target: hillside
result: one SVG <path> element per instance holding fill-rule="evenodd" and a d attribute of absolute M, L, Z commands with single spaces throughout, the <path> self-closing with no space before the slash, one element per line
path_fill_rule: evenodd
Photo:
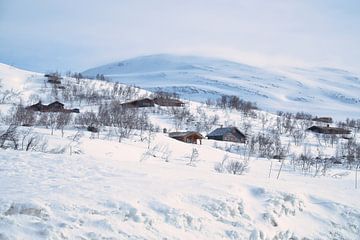
<path fill-rule="evenodd" d="M 269 161 L 251 159 L 249 172 L 242 176 L 217 173 L 212 166 L 223 158 L 223 151 L 207 146 L 196 146 L 200 154 L 199 160 L 196 166 L 187 166 L 188 156 L 193 146 L 173 140 L 159 134 L 153 144 L 167 146 L 174 152 L 166 162 L 160 155 L 143 160 L 142 154 L 146 153 L 146 146 L 137 139 L 120 143 L 113 141 L 97 139 L 89 139 L 90 135 L 83 136 L 79 146 L 84 154 L 77 155 L 58 154 L 0 150 L 0 236 L 6 239 L 89 239 L 249 239 L 257 240 L 266 239 L 358 239 L 360 220 L 359 192 L 351 188 L 353 175 L 350 170 L 331 170 L 326 177 L 317 178 L 297 174 L 287 167 L 280 180 L 275 180 L 279 164 L 274 161 L 274 172 L 269 180 L 268 175 Z M 65 145 L 75 132 L 67 131 L 64 140 L 58 134 L 53 136 Z M 230 154 L 231 158 L 238 159 L 238 155 Z"/>
<path fill-rule="evenodd" d="M 39 84 L 43 83 L 44 78 L 40 78 L 44 75 L 39 73 L 24 70 L 4 64 L 0 63 L 0 84 L 4 89 L 9 90 L 19 91 L 23 94 L 31 92 L 30 94 L 35 92 L 37 91 L 33 88 L 36 86 L 37 88 Z"/>
<path fill-rule="evenodd" d="M 274 71 L 220 59 L 188 56 L 164 55 L 152 55 L 139 57 L 93 68 L 82 73 L 87 76 L 94 76 L 101 73 L 113 81 L 138 86 L 151 91 L 160 88 L 166 91 L 179 93 L 182 98 L 203 102 L 208 98 L 216 98 L 222 94 L 235 95 L 248 101 L 256 102 L 261 108 L 271 112 L 282 111 L 288 111 L 292 112 L 303 111 L 322 116 L 331 116 L 337 119 L 343 119 L 347 117 L 359 118 L 360 114 L 360 81 L 359 76 L 343 70 L 328 68 L 314 68 L 310 69 L 294 68 L 284 68 Z"/>
<path fill-rule="evenodd" d="M 3 86 L 0 90 L 0 97 L 12 88 L 12 96 L 0 104 L 0 239 L 191 239 L 249 239 L 253 240 L 338 239 L 357 239 L 360 234 L 360 188 L 355 184 L 360 166 L 360 120 L 332 123 L 351 130 L 352 134 L 327 136 L 306 131 L 312 125 L 324 125 L 307 116 L 277 115 L 262 110 L 221 107 L 183 99 L 185 106 L 179 107 L 155 106 L 140 108 L 123 108 L 121 104 L 136 99 L 154 96 L 149 91 L 112 82 L 63 76 L 60 84 L 50 84 L 44 74 L 28 72 L 5 65 L 0 65 L 0 76 Z M 202 139 L 202 144 L 190 144 L 170 138 L 167 132 L 180 131 L 197 131 L 204 135 L 221 126 L 237 126 L 246 136 L 247 142 L 241 143 Z M 79 108 L 81 113 L 51 112 L 32 112 L 23 108 L 39 100 L 46 104 L 56 100 L 64 103 L 66 108 Z M 177 74 L 179 64 L 166 61 L 161 64 L 145 64 L 142 70 L 146 76 L 151 71 L 162 72 L 163 67 Z M 244 65 L 242 70 L 261 78 L 272 74 Z M 233 63 L 216 60 L 210 60 L 225 72 L 234 68 Z M 190 69 L 196 67 L 184 64 L 181 69 Z M 133 66 L 128 69 L 132 71 L 141 66 Z"/>

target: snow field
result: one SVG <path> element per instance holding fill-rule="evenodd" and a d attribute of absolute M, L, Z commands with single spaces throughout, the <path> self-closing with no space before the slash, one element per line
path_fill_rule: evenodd
<path fill-rule="evenodd" d="M 352 188 L 353 171 L 340 179 L 331 177 L 332 171 L 346 171 L 341 169 L 332 169 L 326 177 L 314 178 L 286 169 L 279 180 L 267 177 L 269 162 L 264 159 L 251 159 L 249 172 L 241 176 L 217 173 L 213 168 L 215 162 L 221 161 L 224 152 L 206 145 L 195 146 L 169 139 L 162 134 L 157 134 L 153 145 L 168 143 L 173 152 L 167 163 L 160 157 L 152 157 L 142 161 L 142 154 L 147 151 L 146 144 L 134 139 L 119 143 L 114 140 L 90 139 L 88 134 L 81 139 L 79 147 L 84 154 L 49 154 L 8 150 L 0 152 L 0 178 L 1 186 L 0 237 L 12 239 L 72 239 L 76 238 L 95 239 L 264 239 L 285 239 L 306 237 L 310 239 L 326 239 L 331 238 L 356 239 L 360 230 L 359 192 Z M 199 150 L 199 160 L 195 167 L 187 165 L 187 156 L 194 146 Z M 230 153 L 231 157 L 238 158 L 240 156 Z M 275 163 L 274 172 L 280 165 Z M 61 139 L 60 135 L 52 137 Z"/>
<path fill-rule="evenodd" d="M 99 136 L 83 131 L 78 142 L 71 141 L 77 132 L 74 126 L 66 127 L 63 139 L 59 130 L 50 136 L 50 130 L 36 127 L 32 130 L 48 141 L 47 147 L 35 152 L 16 151 L 8 149 L 0 151 L 0 239 L 254 239 L 360 239 L 360 192 L 354 189 L 354 170 L 339 166 L 329 169 L 323 177 L 297 171 L 286 161 L 279 179 L 276 179 L 280 165 L 279 161 L 253 157 L 249 158 L 249 170 L 242 176 L 215 172 L 214 165 L 221 162 L 227 153 L 230 159 L 243 161 L 243 155 L 236 152 L 244 150 L 244 146 L 203 139 L 203 145 L 191 145 L 168 138 L 166 134 L 156 133 L 148 150 L 148 142 L 140 140 L 139 131 L 129 139 L 124 139 L 121 143 L 104 128 Z M 0 76 L 6 89 L 18 89 L 25 101 L 42 88 L 45 78 L 38 74 L 26 72 L 4 65 L 0 65 Z M 201 108 L 210 116 L 217 114 L 220 118 L 218 125 L 233 125 L 242 129 L 244 121 L 252 124 L 249 135 L 255 134 L 263 130 L 261 120 L 242 116 L 239 112 L 206 107 L 199 103 L 187 101 L 191 113 L 197 115 L 197 109 Z M 150 121 L 161 129 L 176 130 L 170 116 L 150 112 Z M 315 136 L 309 133 L 305 142 L 315 153 L 319 147 Z M 112 83 L 93 80 L 91 86 L 96 89 L 112 88 Z M 264 127 L 265 133 L 273 124 L 277 116 L 264 111 L 257 114 L 266 114 L 269 120 Z M 190 154 L 195 147 L 200 155 L 193 165 L 189 165 Z M 325 145 L 322 149 L 324 156 L 332 156 L 335 149 Z M 204 71 L 203 66 L 184 64 L 182 70 L 194 69 Z M 243 65 L 248 77 L 261 71 Z M 80 109 L 96 111 L 97 107 L 83 102 Z M 48 92 L 41 92 L 42 101 L 47 102 L 53 101 Z M 178 63 L 167 65 L 166 69 L 176 72 L 179 68 Z M 353 84 L 353 92 L 357 89 L 356 78 L 348 78 L 348 83 Z M 350 110 L 340 103 L 329 102 L 338 109 Z M 302 152 L 302 147 L 292 147 L 290 152 L 297 154 Z M 146 73 L 152 69 L 163 65 L 155 64 L 143 69 Z M 12 104 L 0 105 L 3 115 Z M 291 138 L 283 135 L 281 140 L 285 145 Z M 273 165 L 272 174 L 268 177 L 271 161 Z M 140 95 L 147 95 L 148 91 L 140 90 Z M 234 69 L 231 63 L 223 69 Z M 215 67 L 209 67 L 205 71 L 215 71 Z M 352 74 L 335 72 L 342 76 Z M 75 80 L 66 77 L 63 82 Z M 169 76 L 156 73 L 156 77 Z M 311 80 L 303 80 L 307 84 L 312 84 Z M 303 75 L 304 70 L 297 70 Z M 315 105 L 307 103 L 307 107 Z M 209 92 L 203 92 L 205 97 Z M 287 96 L 280 96 L 286 100 Z"/>

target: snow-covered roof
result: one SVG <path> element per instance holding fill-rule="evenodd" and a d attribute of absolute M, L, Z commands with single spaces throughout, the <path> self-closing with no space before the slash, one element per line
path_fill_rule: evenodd
<path fill-rule="evenodd" d="M 239 130 L 235 127 L 226 127 L 224 128 L 218 128 L 213 131 L 207 135 L 207 137 L 211 137 L 222 136 L 228 133 L 231 133 L 235 131 L 239 133 L 245 137 L 246 136 L 239 131 L 241 130 Z"/>
<path fill-rule="evenodd" d="M 333 127 L 325 127 L 317 126 L 313 126 L 309 128 L 306 130 L 318 133 L 329 134 L 350 134 L 351 132 L 352 131 L 343 128 Z"/>

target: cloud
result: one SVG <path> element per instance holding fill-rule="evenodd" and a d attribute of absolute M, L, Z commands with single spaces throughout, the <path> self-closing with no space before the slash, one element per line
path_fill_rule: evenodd
<path fill-rule="evenodd" d="M 332 0 L 306 0 L 302 1 L 264 0 L 243 1 L 233 0 L 206 0 L 189 1 L 171 0 L 167 1 L 155 0 L 130 0 L 126 1 L 108 0 L 104 1 L 84 0 L 71 1 L 67 0 L 38 1 L 22 0 L 0 0 L 0 61 L 40 71 L 52 69 L 66 70 L 70 69 L 79 71 L 97 65 L 125 58 L 155 53 L 169 53 L 213 55 L 253 64 L 297 64 L 328 65 L 355 69 L 360 67 L 360 49 L 358 45 L 360 34 L 358 30 L 360 18 L 357 13 L 360 6 L 357 0 L 340 1 Z"/>

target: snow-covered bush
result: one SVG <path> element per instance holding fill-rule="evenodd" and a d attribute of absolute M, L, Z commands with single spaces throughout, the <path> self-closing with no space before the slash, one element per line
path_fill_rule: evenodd
<path fill-rule="evenodd" d="M 237 175 L 241 175 L 248 171 L 249 167 L 248 161 L 233 160 L 229 160 L 229 156 L 228 155 L 224 155 L 222 162 L 218 163 L 216 163 L 214 167 L 215 171 L 222 173 L 227 173 Z"/>
<path fill-rule="evenodd" d="M 192 152 L 189 158 L 190 158 L 189 163 L 188 161 L 188 165 L 193 166 L 195 166 L 195 164 L 198 160 L 199 154 L 198 150 L 195 147 L 194 149 L 193 147 Z"/>
<path fill-rule="evenodd" d="M 38 133 L 34 132 L 32 128 L 25 127 L 20 127 L 14 124 L 7 127 L 6 129 L 2 128 L 0 130 L 0 148 L 8 149 L 7 148 L 16 150 L 25 151 L 48 152 L 48 140 L 42 135 Z"/>
<path fill-rule="evenodd" d="M 225 165 L 225 168 L 227 172 L 235 175 L 242 175 L 246 170 L 247 172 L 248 166 L 248 162 L 236 161 L 231 161 Z"/>
<path fill-rule="evenodd" d="M 140 160 L 140 162 L 146 160 L 150 158 L 150 157 L 159 158 L 163 159 L 165 162 L 169 162 L 170 159 L 172 154 L 172 151 L 170 150 L 168 145 L 154 145 L 156 146 L 147 149 L 143 154 Z"/>
<path fill-rule="evenodd" d="M 2 85 L 2 81 L 0 78 L 0 104 L 11 103 L 15 102 L 18 99 L 20 95 L 20 91 L 13 89 L 3 89 Z"/>

